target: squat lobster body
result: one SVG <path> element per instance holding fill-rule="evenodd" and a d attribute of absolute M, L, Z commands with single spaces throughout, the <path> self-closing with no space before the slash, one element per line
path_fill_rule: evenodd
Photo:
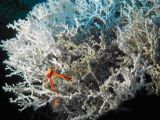
<path fill-rule="evenodd" d="M 53 68 L 55 67 L 52 68 L 47 70 L 46 75 L 45 75 L 47 82 L 49 79 L 51 89 L 53 92 L 57 92 L 55 84 L 52 82 L 56 79 L 53 78 L 57 77 L 63 79 L 67 81 L 71 81 L 73 78 L 69 76 L 62 74 L 56 72 L 56 69 L 58 68 Z"/>

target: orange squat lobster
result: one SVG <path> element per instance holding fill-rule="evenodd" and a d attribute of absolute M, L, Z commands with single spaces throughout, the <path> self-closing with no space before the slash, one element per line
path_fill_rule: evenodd
<path fill-rule="evenodd" d="M 45 75 L 47 82 L 49 79 L 51 89 L 53 92 L 57 92 L 55 84 L 52 82 L 55 80 L 54 77 L 58 77 L 67 81 L 71 81 L 73 78 L 63 74 L 57 73 L 56 70 L 58 67 L 54 68 L 55 67 L 52 68 L 47 70 L 46 75 Z"/>

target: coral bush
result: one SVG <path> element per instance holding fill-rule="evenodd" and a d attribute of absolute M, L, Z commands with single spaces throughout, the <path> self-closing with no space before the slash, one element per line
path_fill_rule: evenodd
<path fill-rule="evenodd" d="M 19 19 L 18 21 L 8 25 L 10 27 L 16 30 L 18 34 L 13 38 L 2 42 L 2 48 L 8 52 L 9 58 L 4 63 L 11 72 L 12 73 L 6 76 L 18 75 L 22 77 L 23 81 L 11 86 L 7 85 L 2 88 L 7 92 L 12 92 L 18 97 L 14 99 L 10 98 L 10 102 L 16 103 L 21 107 L 21 111 L 31 106 L 32 106 L 36 109 L 46 105 L 48 103 L 50 103 L 54 112 L 61 112 L 69 114 L 67 119 L 77 120 L 95 119 L 102 114 L 112 109 L 114 109 L 122 102 L 134 97 L 140 89 L 145 89 L 148 94 L 159 93 L 159 71 L 155 68 L 159 68 L 159 55 L 159 45 L 157 45 L 159 40 L 159 27 L 156 20 L 159 15 L 159 1 L 146 1 L 143 6 L 144 1 L 124 0 L 120 1 L 112 0 L 79 0 L 48 0 L 46 3 L 38 4 L 34 8 L 24 20 Z M 54 75 L 64 76 L 65 75 L 73 77 L 71 81 L 66 81 L 58 77 L 54 76 L 56 83 L 54 83 L 58 92 L 52 90 L 52 81 L 46 81 L 46 71 L 53 67 L 58 67 L 57 71 L 54 71 Z M 156 14 L 153 16 L 149 15 L 152 11 Z"/>

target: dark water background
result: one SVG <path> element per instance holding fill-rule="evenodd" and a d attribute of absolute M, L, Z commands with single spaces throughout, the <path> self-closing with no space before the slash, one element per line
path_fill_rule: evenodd
<path fill-rule="evenodd" d="M 14 83 L 18 82 L 22 78 L 15 76 L 17 77 L 7 78 L 5 76 L 8 71 L 5 71 L 5 65 L 1 63 L 6 59 L 7 59 L 7 55 L 5 51 L 0 50 L 0 120 L 52 120 L 56 120 L 55 116 L 51 112 L 48 108 L 43 108 L 43 109 L 36 112 L 35 112 L 30 108 L 21 112 L 17 111 L 18 107 L 16 104 L 10 104 L 9 101 L 9 97 L 15 97 L 10 93 L 5 93 L 2 89 L 2 85 L 3 87 L 6 81 L 8 84 L 12 84 L 13 82 L 12 80 L 14 79 Z M 98 119 L 101 120 L 122 120 L 126 119 L 129 120 L 134 118 L 135 119 L 141 119 L 138 117 L 144 117 L 142 118 L 150 117 L 154 120 L 157 116 L 159 120 L 160 110 L 160 97 L 154 95 L 150 96 L 146 96 L 143 92 L 141 92 L 133 99 L 125 102 L 121 104 L 117 110 L 113 110 L 103 115 Z M 25 18 L 26 14 L 32 9 L 35 4 L 46 1 L 44 0 L 0 0 L 0 40 L 5 40 L 14 37 L 16 32 L 10 29 L 7 29 L 6 25 L 9 23 L 13 23 L 13 20 L 17 20 L 20 18 Z M 65 115 L 64 117 L 60 117 L 64 120 L 65 120 Z"/>

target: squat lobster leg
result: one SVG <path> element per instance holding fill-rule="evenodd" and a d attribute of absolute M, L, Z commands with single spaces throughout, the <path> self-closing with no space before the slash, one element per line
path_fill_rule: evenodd
<path fill-rule="evenodd" d="M 54 67 L 56 68 L 52 68 L 48 70 L 47 71 L 45 76 L 47 81 L 48 80 L 49 80 L 51 89 L 53 92 L 57 92 L 55 85 L 53 82 L 55 79 L 53 78 L 57 77 L 63 79 L 67 81 L 71 81 L 73 78 L 66 75 L 60 74 L 56 72 L 56 69 L 60 67 Z"/>
<path fill-rule="evenodd" d="M 52 91 L 55 92 L 56 90 L 56 88 L 53 82 L 54 81 L 54 77 L 52 75 L 52 70 L 50 69 L 48 69 L 45 75 L 46 81 L 46 83 L 49 79 L 50 86 Z"/>
<path fill-rule="evenodd" d="M 50 83 L 51 89 L 54 93 L 56 89 L 56 88 L 54 84 L 53 83 L 52 79 L 51 78 L 49 79 Z M 54 80 L 54 79 L 53 78 L 53 80 Z"/>

